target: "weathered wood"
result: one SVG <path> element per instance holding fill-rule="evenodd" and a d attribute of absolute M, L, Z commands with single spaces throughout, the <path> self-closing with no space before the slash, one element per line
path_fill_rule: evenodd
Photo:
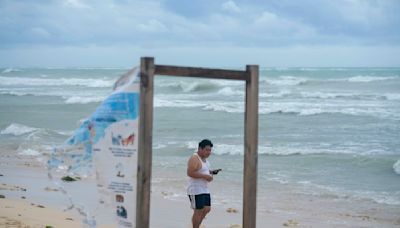
<path fill-rule="evenodd" d="M 245 127 L 244 150 L 244 170 L 243 177 L 244 181 L 243 190 L 243 228 L 256 228 L 256 213 L 258 149 L 258 100 L 259 70 L 258 65 L 250 65 L 246 66 L 246 71 L 226 70 L 206 68 L 184 67 L 174 66 L 154 65 L 154 58 L 144 57 L 141 61 L 140 117 L 139 128 L 139 143 L 138 160 L 137 181 L 136 228 L 148 228 L 150 223 L 150 194 L 151 180 L 152 158 L 152 144 L 153 110 L 154 75 L 162 75 L 191 77 L 221 79 L 240 80 L 246 81 Z"/>
<path fill-rule="evenodd" d="M 138 150 L 137 173 L 137 180 L 136 213 L 136 228 L 148 228 L 150 219 L 150 192 L 151 182 L 152 160 L 152 140 L 153 118 L 153 102 L 154 80 L 154 58 L 146 57 L 141 58 L 140 79 L 141 86 L 140 89 L 140 105 L 139 130 L 138 143 L 139 141 Z"/>
<path fill-rule="evenodd" d="M 213 69 L 209 68 L 205 68 L 187 67 L 174 66 L 156 65 L 155 68 L 155 74 L 158 75 L 180 76 L 189 77 L 210 78 L 217 79 L 243 80 L 248 79 L 246 71 L 232 70 Z"/>
<path fill-rule="evenodd" d="M 258 94 L 259 72 L 258 65 L 246 65 L 246 72 L 248 72 L 249 78 L 246 82 L 246 97 L 245 112 L 244 155 L 244 174 L 243 197 L 243 228 L 254 228 L 256 227 L 257 183 L 258 150 Z"/>

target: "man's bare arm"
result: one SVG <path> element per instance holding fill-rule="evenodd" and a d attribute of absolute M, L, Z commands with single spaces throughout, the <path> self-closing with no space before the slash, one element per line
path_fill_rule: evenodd
<path fill-rule="evenodd" d="M 194 155 L 189 159 L 187 169 L 187 174 L 189 177 L 196 178 L 202 178 L 208 181 L 212 181 L 212 177 L 211 175 L 207 175 L 199 173 L 198 171 L 200 170 L 201 166 L 201 164 L 198 158 Z"/>

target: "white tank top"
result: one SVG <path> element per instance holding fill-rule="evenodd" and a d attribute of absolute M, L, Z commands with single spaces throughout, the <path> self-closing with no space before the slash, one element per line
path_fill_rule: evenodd
<path fill-rule="evenodd" d="M 189 179 L 189 183 L 187 189 L 187 194 L 190 195 L 195 195 L 207 193 L 210 193 L 208 189 L 208 181 L 202 178 L 194 178 L 190 177 Z M 207 175 L 210 175 L 210 163 L 206 160 L 204 163 L 203 161 L 199 156 L 197 153 L 194 153 L 195 157 L 196 155 L 201 162 L 203 164 L 198 172 L 199 173 Z"/>

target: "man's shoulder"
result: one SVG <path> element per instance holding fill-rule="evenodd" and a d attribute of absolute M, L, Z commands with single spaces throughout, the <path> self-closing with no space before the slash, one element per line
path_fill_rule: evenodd
<path fill-rule="evenodd" d="M 189 163 L 194 164 L 199 164 L 200 161 L 198 156 L 195 152 L 194 155 L 193 153 L 189 159 Z"/>

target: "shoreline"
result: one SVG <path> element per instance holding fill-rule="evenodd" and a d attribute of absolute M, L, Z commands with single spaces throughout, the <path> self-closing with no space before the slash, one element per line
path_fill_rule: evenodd
<path fill-rule="evenodd" d="M 258 189 L 257 222 L 257 227 L 400 227 L 400 206 L 380 204 L 364 200 L 344 199 L 333 196 L 317 196 L 296 192 L 289 186 L 271 186 L 267 189 Z M 42 163 L 33 157 L 8 155 L 4 153 L 0 155 L 1 160 L 0 179 L 0 194 L 6 198 L 0 198 L 1 205 L 0 210 L 0 226 L 6 226 L 5 224 L 16 224 L 22 227 L 26 226 L 35 227 L 44 227 L 49 225 L 55 227 L 82 227 L 81 219 L 76 210 L 63 211 L 68 205 L 68 201 L 47 178 L 47 172 Z M 150 227 L 155 228 L 185 228 L 190 227 L 190 221 L 192 213 L 187 198 L 183 196 L 174 197 L 174 192 L 160 189 L 157 184 L 152 183 Z M 227 200 L 212 204 L 212 210 L 203 223 L 203 227 L 210 228 L 240 228 L 242 221 L 242 210 L 238 205 Z M 88 186 L 88 181 L 82 180 L 74 183 L 79 189 L 80 198 L 75 201 L 96 200 Z M 110 225 L 113 220 L 109 218 L 99 223 L 97 227 L 117 227 Z M 216 194 L 223 187 L 221 183 L 216 182 L 212 190 Z M 170 173 L 160 178 L 169 178 Z"/>

